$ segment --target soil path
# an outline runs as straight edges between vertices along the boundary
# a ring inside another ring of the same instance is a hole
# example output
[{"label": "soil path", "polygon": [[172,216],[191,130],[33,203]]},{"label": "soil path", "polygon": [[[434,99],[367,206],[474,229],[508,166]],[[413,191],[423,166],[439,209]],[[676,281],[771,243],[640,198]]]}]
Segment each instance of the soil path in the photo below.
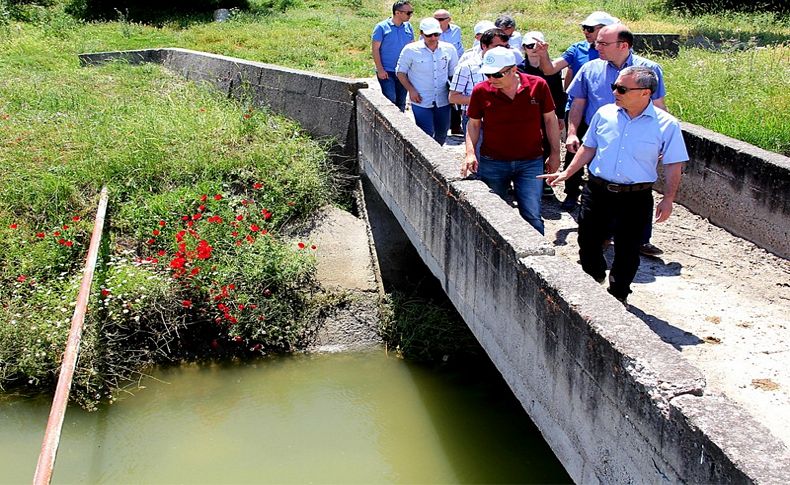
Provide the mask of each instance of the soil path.
[{"label": "soil path", "polygon": [[[643,257],[629,301],[629,310],[703,372],[707,379],[707,393],[724,394],[739,403],[778,438],[790,447],[790,300],[790,261],[776,256],[688,211],[685,207],[676,203],[668,222],[654,225],[652,242],[664,250],[664,254],[656,258]],[[576,263],[578,256],[576,214],[559,211],[559,205],[564,197],[561,189],[555,191],[555,197],[543,199],[546,238],[552,242],[558,255]],[[453,137],[446,148],[458,155],[459,169],[462,152],[459,137]],[[614,252],[611,247],[606,254],[610,263]],[[657,203],[662,195],[654,193]]]}]

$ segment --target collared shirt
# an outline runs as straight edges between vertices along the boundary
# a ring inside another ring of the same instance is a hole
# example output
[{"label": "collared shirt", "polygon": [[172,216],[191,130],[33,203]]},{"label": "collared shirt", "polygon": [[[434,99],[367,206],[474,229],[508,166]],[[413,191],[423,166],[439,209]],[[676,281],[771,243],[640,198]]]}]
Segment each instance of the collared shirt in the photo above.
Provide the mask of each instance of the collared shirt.
[{"label": "collared shirt", "polygon": [[448,97],[449,93],[448,80],[457,67],[458,57],[455,48],[450,44],[439,40],[437,48],[433,51],[427,48],[423,39],[407,45],[403,50],[396,66],[396,73],[405,73],[412,84],[422,98],[420,103],[412,103],[423,108],[442,107],[449,104]]},{"label": "collared shirt", "polygon": [[460,26],[450,23],[448,30],[444,31],[440,34],[440,41],[443,41],[449,43],[455,47],[457,51],[457,54],[460,58],[464,53],[464,49],[462,41],[461,30]]},{"label": "collared shirt", "polygon": [[484,135],[481,150],[481,154],[494,159],[508,161],[536,159],[543,156],[542,134],[543,115],[553,111],[555,107],[548,85],[544,79],[518,72],[519,84],[515,97],[511,99],[488,81],[476,85],[473,90],[467,115],[472,119],[482,119]]},{"label": "collared shirt", "polygon": [[578,73],[581,67],[588,62],[599,58],[598,52],[590,43],[585,40],[574,43],[569,46],[562,55],[562,59],[568,63],[568,67],[572,70],[574,76]]},{"label": "collared shirt", "polygon": [[650,96],[653,100],[664,97],[666,93],[661,67],[656,63],[637,55],[631,52],[621,68],[617,68],[610,62],[599,58],[583,65],[571,83],[568,89],[568,95],[576,99],[586,99],[584,118],[588,125],[599,108],[607,104],[614,103],[615,98],[610,85],[615,82],[621,70],[631,66],[643,66],[648,67],[654,71],[658,78],[658,85],[656,91]]},{"label": "collared shirt", "polygon": [[[470,96],[475,85],[486,80],[486,76],[479,72],[482,65],[482,57],[470,58],[467,62],[459,64],[453,76],[449,89],[451,91],[456,91],[465,96]],[[461,105],[463,113],[467,111],[469,105]]]},{"label": "collared shirt", "polygon": [[520,52],[522,44],[522,35],[519,31],[514,31],[510,37],[508,42],[511,48],[518,52]]},{"label": "collared shirt", "polygon": [[412,27],[409,22],[405,22],[398,26],[394,24],[391,17],[377,24],[374,28],[372,34],[372,41],[381,42],[380,51],[382,65],[385,71],[395,71],[398,59],[403,48],[410,43],[414,41],[414,32]]},{"label": "collared shirt", "polygon": [[589,167],[590,173],[609,182],[624,184],[654,182],[658,179],[657,166],[660,154],[664,165],[684,162],[689,159],[679,123],[677,119],[665,111],[655,107],[651,101],[642,113],[633,119],[629,116],[626,110],[614,104],[608,104],[599,109],[593,117],[583,141],[584,146],[597,149]]}]

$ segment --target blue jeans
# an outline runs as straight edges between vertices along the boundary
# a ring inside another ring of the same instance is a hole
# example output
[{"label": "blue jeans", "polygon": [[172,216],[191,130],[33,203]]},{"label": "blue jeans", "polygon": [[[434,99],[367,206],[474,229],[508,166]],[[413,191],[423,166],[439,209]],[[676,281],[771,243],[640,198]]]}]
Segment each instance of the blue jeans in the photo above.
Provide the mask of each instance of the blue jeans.
[{"label": "blue jeans", "polygon": [[447,105],[443,107],[422,108],[413,104],[411,106],[414,116],[416,124],[427,134],[432,137],[441,145],[445,144],[450,123],[450,117],[451,105]]},{"label": "blue jeans", "polygon": [[479,160],[477,175],[491,190],[502,198],[506,199],[511,182],[513,183],[516,202],[521,216],[543,235],[544,233],[544,224],[541,216],[542,180],[536,177],[544,173],[544,162],[542,157],[531,160],[504,161],[482,156]]},{"label": "blue jeans", "polygon": [[395,72],[387,71],[388,79],[383,80],[377,78],[383,95],[397,106],[402,112],[405,111],[406,98],[408,93],[397,78]]}]

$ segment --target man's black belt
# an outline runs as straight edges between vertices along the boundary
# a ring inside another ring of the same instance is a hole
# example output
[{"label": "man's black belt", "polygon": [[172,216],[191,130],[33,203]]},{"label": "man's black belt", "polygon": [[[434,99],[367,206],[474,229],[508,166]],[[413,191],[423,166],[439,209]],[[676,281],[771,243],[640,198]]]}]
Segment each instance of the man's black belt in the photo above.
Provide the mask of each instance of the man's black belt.
[{"label": "man's black belt", "polygon": [[621,184],[613,183],[601,178],[589,174],[589,182],[594,185],[602,187],[611,192],[617,193],[643,191],[652,189],[653,182],[640,183],[634,184]]}]

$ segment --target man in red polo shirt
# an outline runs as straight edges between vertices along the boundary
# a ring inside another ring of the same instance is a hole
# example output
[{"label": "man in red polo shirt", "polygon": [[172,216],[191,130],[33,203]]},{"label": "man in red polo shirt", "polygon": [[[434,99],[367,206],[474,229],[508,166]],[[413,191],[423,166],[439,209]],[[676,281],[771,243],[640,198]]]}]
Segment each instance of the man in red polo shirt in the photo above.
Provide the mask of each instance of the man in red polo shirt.
[{"label": "man in red polo shirt", "polygon": [[[546,134],[551,143],[550,155],[546,162],[548,173],[552,173],[559,167],[560,141],[558,120],[554,111],[555,107],[549,87],[544,79],[518,72],[513,51],[503,47],[497,47],[486,51],[480,72],[489,78],[474,87],[467,113],[469,118],[466,137],[466,156],[461,169],[461,176],[466,177],[469,172],[476,172],[478,177],[495,193],[505,199],[512,182],[520,215],[543,235],[544,228],[541,212],[542,181],[536,177],[544,173],[542,127],[545,123]],[[475,156],[475,149],[482,127],[485,133],[482,144],[480,160]]]}]

